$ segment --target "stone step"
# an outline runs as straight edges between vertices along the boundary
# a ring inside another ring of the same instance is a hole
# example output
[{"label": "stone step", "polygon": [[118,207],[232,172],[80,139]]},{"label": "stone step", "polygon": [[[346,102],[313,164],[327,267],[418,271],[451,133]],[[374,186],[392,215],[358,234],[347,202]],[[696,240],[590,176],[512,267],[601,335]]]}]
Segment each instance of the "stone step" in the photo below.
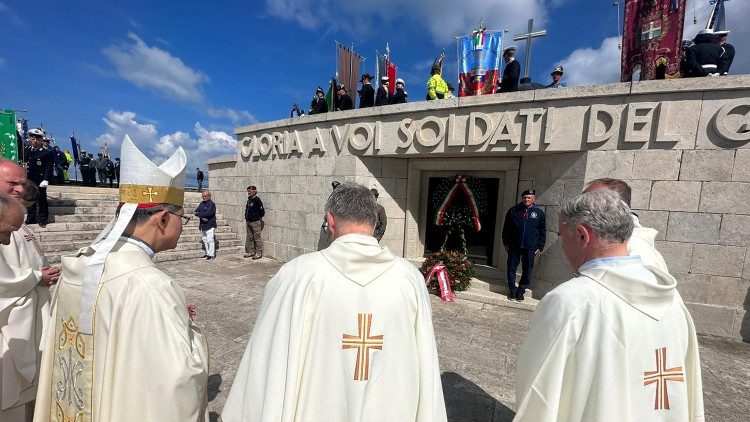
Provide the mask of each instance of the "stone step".
[{"label": "stone step", "polygon": [[[77,185],[50,185],[47,190],[48,193],[64,193],[72,196],[76,196],[82,194],[119,194],[119,187],[111,188],[98,186],[96,187],[92,187]],[[189,190],[185,192],[185,197],[191,197],[200,198],[202,193],[195,191]]]},{"label": "stone step", "polygon": [[538,300],[529,297],[528,294],[524,296],[525,300],[520,302],[513,300],[509,300],[506,295],[489,291],[470,289],[471,290],[460,292],[455,292],[456,297],[460,299],[506,307],[533,311],[536,307],[538,303]]},{"label": "stone step", "polygon": [[[201,245],[196,243],[194,244],[178,244],[176,248],[172,250],[158,253],[156,256],[156,262],[190,258],[194,257],[198,258],[205,255]],[[245,247],[238,244],[220,245],[216,250],[216,254],[242,254]],[[56,253],[51,253],[47,255],[50,263],[55,264],[60,263],[60,256],[69,256],[75,254],[80,248],[70,250]],[[163,258],[162,255],[170,257],[168,258]],[[81,246],[85,247],[86,245]]]},{"label": "stone step", "polygon": [[[101,229],[97,230],[70,231],[66,230],[56,231],[45,231],[35,230],[36,234],[38,234],[42,243],[45,244],[52,242],[68,241],[74,238],[77,240],[94,240],[104,227],[103,224]],[[183,228],[183,233],[181,238],[190,235],[195,235],[200,236],[200,230],[198,230],[197,225],[188,225]],[[215,230],[215,235],[224,234],[235,234],[228,225],[219,225]],[[49,228],[52,224],[46,226]]]},{"label": "stone step", "polygon": [[[43,250],[47,253],[53,254],[74,251],[91,244],[94,239],[81,239],[76,236],[76,240],[64,242],[42,242]],[[228,232],[230,233],[220,233],[215,235],[215,238],[218,245],[236,246],[240,241],[235,233]],[[199,233],[194,234],[182,235],[178,243],[178,247],[183,244],[196,243],[200,245],[202,241],[201,234]]]},{"label": "stone step", "polygon": [[[97,230],[101,231],[107,224],[109,220],[105,221],[98,221],[94,222],[88,221],[80,222],[52,222],[43,227],[36,224],[28,226],[36,233],[51,232],[57,232],[61,231],[70,232]],[[183,230],[188,230],[194,227],[197,231],[198,224],[191,221]],[[216,221],[218,227],[228,226],[228,223],[224,220],[221,219]]]},{"label": "stone step", "polygon": [[[119,203],[119,198],[111,199],[89,199],[67,198],[48,198],[48,204],[49,208],[56,207],[110,207],[115,210]],[[201,201],[185,201],[184,206],[185,209],[195,209]]]},{"label": "stone step", "polygon": [[[80,214],[95,215],[103,215],[111,217],[114,216],[116,209],[116,205],[111,206],[49,206],[49,213],[51,216]],[[220,212],[215,215],[219,219],[224,218]],[[186,215],[193,217],[190,212],[186,212]],[[185,208],[187,210],[194,209],[196,208]]]}]

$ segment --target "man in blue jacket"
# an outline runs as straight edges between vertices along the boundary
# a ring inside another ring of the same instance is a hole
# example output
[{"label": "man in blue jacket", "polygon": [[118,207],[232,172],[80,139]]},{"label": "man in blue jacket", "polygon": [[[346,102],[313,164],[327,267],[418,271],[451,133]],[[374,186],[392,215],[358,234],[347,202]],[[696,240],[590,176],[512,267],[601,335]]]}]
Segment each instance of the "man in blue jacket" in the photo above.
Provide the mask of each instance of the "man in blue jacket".
[{"label": "man in blue jacket", "polygon": [[[545,213],[535,205],[535,189],[527,189],[522,194],[522,201],[509,209],[506,214],[502,235],[503,244],[508,254],[507,265],[507,277],[509,289],[508,299],[524,300],[524,293],[530,283],[535,257],[540,255],[545,245],[546,237]],[[522,275],[517,288],[515,284],[516,272],[520,259],[522,266]]]},{"label": "man in blue jacket", "polygon": [[216,207],[211,198],[211,194],[209,190],[204,190],[202,193],[202,201],[198,206],[194,212],[194,215],[199,218],[199,228],[202,234],[202,240],[204,245],[205,251],[204,259],[209,261],[215,258],[215,246],[214,233],[217,226],[216,219]]}]

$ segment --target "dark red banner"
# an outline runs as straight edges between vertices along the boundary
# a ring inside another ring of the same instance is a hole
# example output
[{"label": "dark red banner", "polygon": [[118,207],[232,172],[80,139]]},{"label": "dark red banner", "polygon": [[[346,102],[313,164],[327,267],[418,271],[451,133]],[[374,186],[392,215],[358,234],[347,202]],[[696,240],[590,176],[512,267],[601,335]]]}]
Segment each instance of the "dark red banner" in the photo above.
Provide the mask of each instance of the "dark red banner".
[{"label": "dark red banner", "polygon": [[680,77],[680,63],[682,56],[682,40],[686,0],[627,0],[625,4],[624,25],[622,44],[621,81],[625,82],[630,81],[634,72],[640,68],[640,80],[647,80]]}]

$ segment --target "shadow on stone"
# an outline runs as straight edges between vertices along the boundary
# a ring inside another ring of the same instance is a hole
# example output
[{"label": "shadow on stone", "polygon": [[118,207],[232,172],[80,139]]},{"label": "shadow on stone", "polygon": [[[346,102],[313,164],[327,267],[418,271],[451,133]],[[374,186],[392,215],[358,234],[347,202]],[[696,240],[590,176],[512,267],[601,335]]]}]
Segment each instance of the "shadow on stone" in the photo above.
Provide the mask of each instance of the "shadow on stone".
[{"label": "shadow on stone", "polygon": [[748,289],[743,308],[744,312],[740,328],[740,335],[743,342],[750,343],[750,289]]},{"label": "shadow on stone", "polygon": [[220,391],[220,389],[222,382],[222,378],[221,374],[216,373],[209,376],[207,386],[208,400],[209,402],[214,400]]},{"label": "shadow on stone", "polygon": [[447,413],[449,421],[498,422],[511,421],[516,413],[500,402],[496,400],[477,385],[458,374],[453,372],[444,372],[441,377]]}]

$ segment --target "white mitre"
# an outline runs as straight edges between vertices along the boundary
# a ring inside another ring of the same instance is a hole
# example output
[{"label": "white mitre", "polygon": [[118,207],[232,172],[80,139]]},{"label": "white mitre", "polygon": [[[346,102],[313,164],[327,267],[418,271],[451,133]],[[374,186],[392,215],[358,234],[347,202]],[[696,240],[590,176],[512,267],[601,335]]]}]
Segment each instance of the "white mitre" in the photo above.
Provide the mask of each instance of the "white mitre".
[{"label": "white mitre", "polygon": [[187,159],[184,151],[180,146],[171,157],[159,166],[155,164],[135,146],[126,134],[121,149],[121,167],[119,195],[120,203],[119,213],[100,234],[94,242],[96,251],[88,261],[83,282],[79,320],[79,330],[84,333],[91,334],[94,308],[94,303],[107,256],[121,236],[138,208],[148,208],[162,204],[169,204],[182,207],[184,202],[184,190]]}]

